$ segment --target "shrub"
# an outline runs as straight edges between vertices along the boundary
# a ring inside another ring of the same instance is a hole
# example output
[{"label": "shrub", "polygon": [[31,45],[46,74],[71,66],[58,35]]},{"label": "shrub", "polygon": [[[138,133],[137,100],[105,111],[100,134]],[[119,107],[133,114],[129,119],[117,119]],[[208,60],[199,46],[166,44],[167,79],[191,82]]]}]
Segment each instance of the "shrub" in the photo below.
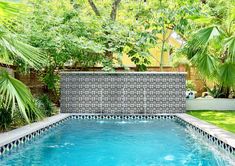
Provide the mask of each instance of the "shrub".
[{"label": "shrub", "polygon": [[12,111],[10,109],[0,108],[0,128],[1,130],[5,130],[10,127],[10,125],[12,122],[13,121],[12,116]]},{"label": "shrub", "polygon": [[37,101],[37,105],[40,110],[47,116],[52,116],[54,112],[53,107],[53,105],[50,99],[47,95],[43,95],[39,97],[38,97],[36,101]]}]

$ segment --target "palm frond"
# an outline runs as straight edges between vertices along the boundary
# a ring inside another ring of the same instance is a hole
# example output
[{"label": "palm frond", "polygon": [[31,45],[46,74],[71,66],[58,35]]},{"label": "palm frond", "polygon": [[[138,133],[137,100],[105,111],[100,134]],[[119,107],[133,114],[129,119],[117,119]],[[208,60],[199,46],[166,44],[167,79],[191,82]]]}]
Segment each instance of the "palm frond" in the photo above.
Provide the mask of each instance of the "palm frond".
[{"label": "palm frond", "polygon": [[192,64],[197,67],[197,68],[202,75],[203,76],[209,78],[213,78],[213,76],[215,76],[217,72],[217,59],[213,56],[205,53],[203,54],[199,53],[195,55],[191,60]]},{"label": "palm frond", "polygon": [[190,47],[194,49],[199,47],[203,47],[207,46],[210,41],[211,40],[216,37],[220,35],[220,33],[217,28],[216,26],[211,26],[213,27],[207,27],[200,30],[195,34],[193,35],[192,40],[190,43]]},{"label": "palm frond", "polygon": [[235,59],[235,36],[232,36],[226,39],[225,40],[225,45],[228,50],[230,56],[232,61],[234,61]]},{"label": "palm frond", "polygon": [[186,55],[186,57],[190,60],[196,55],[197,55],[200,51],[201,53],[203,48],[199,47],[192,48],[193,46],[191,45],[193,45],[192,41],[188,41],[188,43],[186,43],[184,47],[180,50],[182,54]]},{"label": "palm frond", "polygon": [[210,16],[188,16],[187,18],[191,20],[198,25],[209,25],[215,21],[215,18]]},{"label": "palm frond", "polygon": [[40,118],[41,116],[37,109],[36,108],[32,94],[31,95],[30,91],[23,83],[9,75],[7,71],[3,70],[1,71],[0,72],[0,103],[2,103],[3,104],[5,108],[9,109],[16,110],[16,106],[17,107],[24,118],[27,122],[31,122],[29,121],[34,118],[31,117],[32,115]]},{"label": "palm frond", "polygon": [[2,1],[0,1],[0,21],[1,23],[5,23],[9,21],[11,19],[12,19],[20,13],[20,10],[19,10],[22,6],[22,4],[10,2]]},{"label": "palm frond", "polygon": [[[4,55],[6,59],[7,55],[8,55],[8,59],[14,60],[14,58],[20,58],[32,67],[36,69],[40,69],[41,68],[47,64],[47,59],[45,56],[44,52],[43,52],[39,49],[31,46],[21,41],[16,39],[16,36],[4,29],[5,28],[0,27],[0,50],[5,50],[5,54]],[[6,50],[9,53],[9,54],[6,54]]]},{"label": "palm frond", "polygon": [[219,81],[223,83],[222,85],[225,86],[230,87],[235,85],[235,63],[227,62],[225,63],[220,66],[219,67]]}]

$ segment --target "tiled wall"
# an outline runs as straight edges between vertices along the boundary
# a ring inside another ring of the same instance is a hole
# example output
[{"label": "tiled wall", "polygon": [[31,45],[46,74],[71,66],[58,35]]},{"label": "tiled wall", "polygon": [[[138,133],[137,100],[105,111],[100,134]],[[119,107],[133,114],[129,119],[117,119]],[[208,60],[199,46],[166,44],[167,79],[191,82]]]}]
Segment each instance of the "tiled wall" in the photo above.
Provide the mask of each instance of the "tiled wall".
[{"label": "tiled wall", "polygon": [[150,72],[146,73],[138,72],[132,72],[128,73],[120,72],[113,73],[97,72],[61,72],[61,112],[66,113],[91,113],[114,114],[145,114],[168,113],[178,113],[185,112],[185,73],[160,73]]}]

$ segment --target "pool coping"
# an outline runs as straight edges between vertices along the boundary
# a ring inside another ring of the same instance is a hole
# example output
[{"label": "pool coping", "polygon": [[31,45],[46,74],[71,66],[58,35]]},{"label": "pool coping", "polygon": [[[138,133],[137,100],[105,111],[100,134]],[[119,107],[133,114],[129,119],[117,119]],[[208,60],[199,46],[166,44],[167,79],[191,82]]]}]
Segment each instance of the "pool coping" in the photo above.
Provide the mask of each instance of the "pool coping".
[{"label": "pool coping", "polygon": [[98,119],[97,117],[104,119],[112,119],[113,117],[117,117],[125,119],[130,119],[138,117],[150,119],[155,116],[160,117],[156,119],[162,119],[160,118],[166,119],[174,117],[183,122],[190,125],[191,128],[204,136],[213,143],[230,153],[235,155],[235,134],[224,130],[218,127],[187,114],[183,113],[175,114],[161,114],[145,115],[141,114],[133,115],[114,115],[106,114],[108,115],[94,114],[90,114],[68,113],[61,113],[59,114],[45,119],[41,121],[30,124],[8,132],[0,133],[0,154],[1,156],[4,152],[6,148],[6,152],[7,151],[11,150],[14,146],[18,146],[19,143],[23,143],[35,136],[39,135],[43,132],[61,123],[65,120],[70,118],[79,119],[79,118],[84,119]]},{"label": "pool coping", "polygon": [[60,71],[61,74],[76,74],[78,73],[82,74],[80,73],[85,74],[115,74],[113,75],[118,74],[134,74],[132,75],[139,74],[166,74],[173,75],[171,74],[176,75],[187,75],[187,72],[154,72],[156,71],[150,72],[151,71],[145,72],[132,72],[134,71],[128,72],[129,71],[125,72],[121,71],[113,72],[95,71]]},{"label": "pool coping", "polygon": [[235,134],[234,134],[231,132],[225,130],[207,122],[199,119],[190,115],[183,113],[185,114],[176,114],[176,116],[180,118],[185,121],[186,121],[196,127],[197,127],[211,135],[215,137],[232,147],[235,148]]}]

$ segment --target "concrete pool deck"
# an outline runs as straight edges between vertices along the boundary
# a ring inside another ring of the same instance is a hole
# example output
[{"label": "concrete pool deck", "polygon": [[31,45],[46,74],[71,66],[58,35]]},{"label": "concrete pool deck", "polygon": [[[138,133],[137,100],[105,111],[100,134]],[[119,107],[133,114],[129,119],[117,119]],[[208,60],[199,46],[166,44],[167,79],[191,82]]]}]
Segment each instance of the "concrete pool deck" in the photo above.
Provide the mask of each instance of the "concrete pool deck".
[{"label": "concrete pool deck", "polygon": [[[86,114],[66,113],[62,113],[51,117],[47,118],[39,122],[36,122],[8,132],[2,133],[0,133],[0,156],[5,150],[8,151],[13,147],[18,145],[17,143],[18,139],[22,144],[22,139],[24,136],[23,142],[29,140],[36,135],[40,135],[40,131],[44,132],[46,130],[43,130],[49,126],[53,127],[53,125],[58,123],[72,116],[83,116],[87,118],[89,116],[99,116],[96,114]],[[192,125],[208,134],[207,136],[211,135],[209,136],[211,137],[207,139],[215,139],[212,137],[215,137],[217,141],[221,141],[223,142],[222,147],[220,142],[219,144],[220,146],[234,155],[235,155],[235,134],[229,132],[222,129],[218,127],[201,120],[198,119],[190,115],[183,113],[179,113],[181,114],[167,114],[145,115],[125,115],[128,116],[140,116],[144,117],[149,116],[174,116]],[[112,116],[119,116],[117,115],[100,115],[108,117]],[[35,133],[39,131],[39,133],[35,134]],[[119,115],[122,116],[126,116],[124,115]],[[32,133],[34,133],[33,135],[32,137]]]}]

